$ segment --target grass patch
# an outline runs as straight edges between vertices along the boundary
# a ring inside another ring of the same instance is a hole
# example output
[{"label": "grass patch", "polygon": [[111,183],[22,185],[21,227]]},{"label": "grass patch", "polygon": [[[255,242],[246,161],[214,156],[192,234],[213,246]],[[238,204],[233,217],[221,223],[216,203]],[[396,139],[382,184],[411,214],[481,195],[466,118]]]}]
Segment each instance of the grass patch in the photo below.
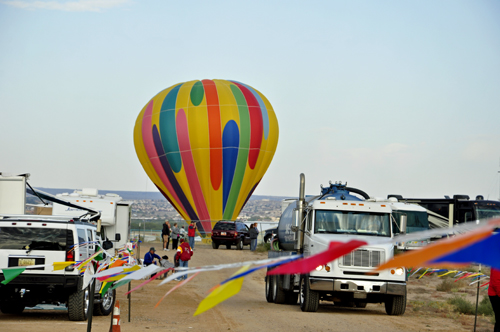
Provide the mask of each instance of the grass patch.
[{"label": "grass patch", "polygon": [[266,252],[270,250],[270,244],[268,243],[261,243],[257,245],[256,251],[259,252]]}]

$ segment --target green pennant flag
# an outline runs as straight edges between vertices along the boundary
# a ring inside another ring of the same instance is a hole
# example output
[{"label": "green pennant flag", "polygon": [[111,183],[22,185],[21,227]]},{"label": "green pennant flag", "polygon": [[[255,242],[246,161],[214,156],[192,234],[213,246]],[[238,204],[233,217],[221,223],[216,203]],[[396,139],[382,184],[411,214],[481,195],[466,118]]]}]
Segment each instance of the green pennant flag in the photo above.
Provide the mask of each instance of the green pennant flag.
[{"label": "green pennant flag", "polygon": [[1,281],[3,282],[0,283],[5,285],[14,279],[24,271],[25,271],[26,268],[22,267],[24,268],[12,268],[2,269],[2,271],[4,275],[5,280]]},{"label": "green pennant flag", "polygon": [[111,289],[115,289],[116,288],[127,284],[131,282],[132,281],[130,278],[129,280],[119,281],[115,283]]},{"label": "green pennant flag", "polygon": [[[93,259],[97,261],[102,261],[104,259],[103,254],[102,252]],[[96,246],[96,252],[97,252],[102,249],[98,246]]]},{"label": "green pennant flag", "polygon": [[112,285],[114,283],[110,282],[105,282],[102,287],[100,291],[101,294],[105,294]]}]

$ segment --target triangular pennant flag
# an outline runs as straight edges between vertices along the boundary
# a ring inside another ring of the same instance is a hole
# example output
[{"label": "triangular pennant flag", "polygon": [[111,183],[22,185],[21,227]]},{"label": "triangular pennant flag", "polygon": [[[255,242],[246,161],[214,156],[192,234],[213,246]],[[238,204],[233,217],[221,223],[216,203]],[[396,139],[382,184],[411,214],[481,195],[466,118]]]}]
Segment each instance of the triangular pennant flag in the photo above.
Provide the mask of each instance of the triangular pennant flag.
[{"label": "triangular pennant flag", "polygon": [[[193,316],[196,316],[214,307],[220,303],[237,294],[241,289],[244,277],[243,277],[230,281],[212,291],[206,298],[202,300]],[[234,274],[236,275],[248,270],[250,266],[244,266]]]},{"label": "triangular pennant flag", "polygon": [[111,289],[113,289],[111,290],[118,288],[116,287],[120,287],[129,283],[133,280],[130,279],[129,280],[125,280],[119,281],[114,284]]},{"label": "triangular pennant flag", "polygon": [[345,243],[339,242],[331,242],[328,249],[315,255],[309,257],[284,264],[268,272],[267,275],[282,274],[296,274],[294,273],[304,274],[308,273],[321,265],[324,265],[350,252],[359,247],[368,244],[364,241],[355,240],[351,240]]},{"label": "triangular pennant flag", "polygon": [[54,262],[53,265],[53,271],[61,270],[67,267],[67,266],[77,263],[74,261],[69,261],[67,262]]},{"label": "triangular pennant flag", "polygon": [[4,275],[5,281],[4,279],[1,283],[5,285],[14,279],[24,271],[25,271],[26,268],[24,267],[22,268],[12,268],[2,269],[2,271]]}]

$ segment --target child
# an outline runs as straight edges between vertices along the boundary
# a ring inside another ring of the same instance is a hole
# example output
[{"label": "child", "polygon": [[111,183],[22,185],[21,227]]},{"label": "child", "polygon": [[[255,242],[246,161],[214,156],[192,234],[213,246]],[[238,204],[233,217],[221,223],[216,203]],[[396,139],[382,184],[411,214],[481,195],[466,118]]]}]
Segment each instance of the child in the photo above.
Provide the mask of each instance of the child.
[{"label": "child", "polygon": [[[161,265],[163,269],[174,268],[174,264],[168,261],[169,257],[167,255],[163,255],[160,261],[160,265]],[[161,279],[165,278],[168,274],[168,271],[164,273],[160,278]],[[173,274],[173,269],[172,272]]]}]

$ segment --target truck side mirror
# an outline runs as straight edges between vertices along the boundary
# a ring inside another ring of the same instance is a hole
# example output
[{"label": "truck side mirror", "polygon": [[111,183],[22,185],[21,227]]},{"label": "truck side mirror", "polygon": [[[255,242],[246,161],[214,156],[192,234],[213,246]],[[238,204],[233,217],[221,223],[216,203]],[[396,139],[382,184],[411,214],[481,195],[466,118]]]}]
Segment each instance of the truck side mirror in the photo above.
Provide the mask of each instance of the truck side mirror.
[{"label": "truck side mirror", "polygon": [[113,243],[111,241],[107,240],[108,241],[104,241],[103,244],[103,249],[106,250],[113,248]]},{"label": "truck side mirror", "polygon": [[406,234],[407,222],[407,216],[405,215],[401,215],[400,222],[400,228],[401,234]]},{"label": "truck side mirror", "polygon": [[116,233],[115,236],[115,241],[120,241],[121,240],[121,236],[120,233]]}]

